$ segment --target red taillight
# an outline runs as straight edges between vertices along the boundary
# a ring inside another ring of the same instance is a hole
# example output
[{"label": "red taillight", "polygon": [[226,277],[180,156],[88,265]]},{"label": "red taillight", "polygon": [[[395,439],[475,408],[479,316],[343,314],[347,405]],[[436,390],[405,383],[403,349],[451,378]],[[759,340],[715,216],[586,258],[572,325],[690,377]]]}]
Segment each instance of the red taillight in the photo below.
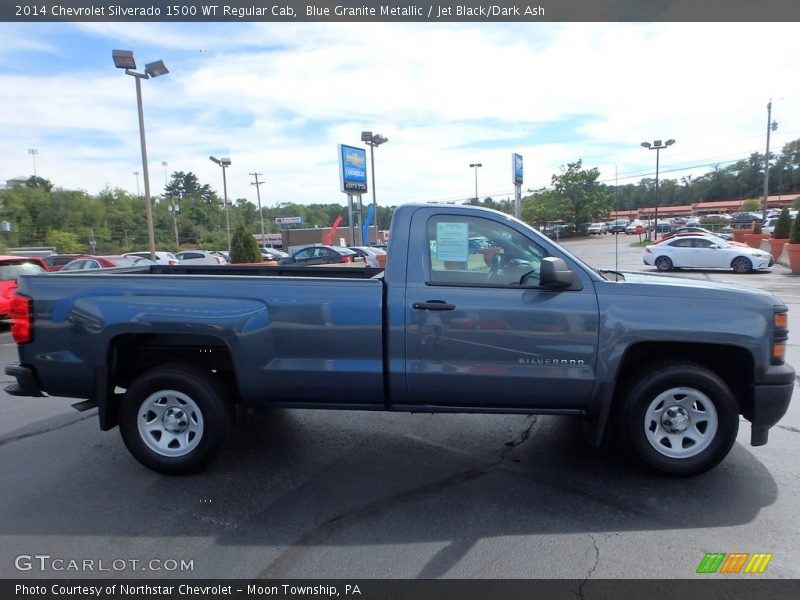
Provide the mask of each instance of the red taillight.
[{"label": "red taillight", "polygon": [[177,265],[181,263],[176,259],[168,259],[168,264],[171,265]]},{"label": "red taillight", "polygon": [[342,256],[342,258],[341,262],[344,263],[349,263],[351,262],[351,258],[348,256]]},{"label": "red taillight", "polygon": [[23,344],[31,341],[32,337],[31,299],[20,294],[16,294],[12,297],[9,315],[11,322],[11,331],[13,338],[17,344]]},{"label": "red taillight", "polygon": [[214,257],[216,261],[217,264],[223,264],[221,257],[215,255]]}]

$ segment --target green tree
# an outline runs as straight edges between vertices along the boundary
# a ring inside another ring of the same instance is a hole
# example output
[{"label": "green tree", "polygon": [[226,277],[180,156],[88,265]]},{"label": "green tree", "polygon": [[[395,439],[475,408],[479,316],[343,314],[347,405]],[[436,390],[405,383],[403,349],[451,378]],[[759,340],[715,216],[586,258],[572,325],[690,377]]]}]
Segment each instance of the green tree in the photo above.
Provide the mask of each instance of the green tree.
[{"label": "green tree", "polygon": [[262,259],[258,244],[251,232],[244,224],[240,224],[237,228],[232,238],[231,245],[231,263],[247,263],[260,262]]},{"label": "green tree", "polygon": [[85,251],[85,245],[80,240],[77,234],[70,232],[54,230],[47,233],[45,240],[46,246],[56,248],[57,253],[79,253]]},{"label": "green tree", "polygon": [[613,199],[605,186],[597,182],[600,171],[596,168],[586,170],[582,168],[582,159],[574,163],[569,163],[566,167],[562,166],[560,175],[553,175],[552,180],[554,191],[569,203],[572,220],[576,226],[594,219],[605,219],[613,208]]},{"label": "green tree", "polygon": [[42,188],[46,190],[44,191],[50,192],[53,186],[53,185],[49,180],[33,175],[26,181],[25,185],[30,188]]},{"label": "green tree", "polygon": [[792,221],[788,208],[783,207],[773,230],[773,239],[787,239],[791,233]]},{"label": "green tree", "polygon": [[523,198],[521,202],[522,206],[521,215],[523,220],[531,225],[546,226],[549,222],[566,220],[570,218],[570,207],[568,202],[560,195],[554,191],[541,189],[537,191],[533,195]]},{"label": "green tree", "polygon": [[746,200],[741,204],[741,212],[755,212],[761,210],[761,204],[759,200],[754,199],[750,199]]}]

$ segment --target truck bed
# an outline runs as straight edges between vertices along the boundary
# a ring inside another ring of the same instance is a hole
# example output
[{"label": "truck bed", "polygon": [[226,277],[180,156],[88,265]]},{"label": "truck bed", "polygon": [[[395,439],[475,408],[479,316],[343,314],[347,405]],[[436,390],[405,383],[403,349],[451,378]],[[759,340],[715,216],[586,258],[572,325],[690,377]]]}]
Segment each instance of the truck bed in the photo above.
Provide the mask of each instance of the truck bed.
[{"label": "truck bed", "polygon": [[310,266],[294,265],[272,266],[253,264],[231,264],[227,265],[151,265],[150,272],[156,274],[184,274],[207,275],[241,275],[307,277],[341,278],[356,279],[368,279],[381,275],[384,270],[379,268],[340,266],[336,265],[326,266]]}]

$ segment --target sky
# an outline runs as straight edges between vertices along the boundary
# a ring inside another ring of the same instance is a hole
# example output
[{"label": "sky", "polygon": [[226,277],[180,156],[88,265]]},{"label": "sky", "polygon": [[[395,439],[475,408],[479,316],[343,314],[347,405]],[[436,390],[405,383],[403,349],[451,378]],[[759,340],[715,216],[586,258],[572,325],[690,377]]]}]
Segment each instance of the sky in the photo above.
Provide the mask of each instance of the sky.
[{"label": "sky", "polygon": [[765,150],[768,101],[779,129],[771,134],[770,149],[779,152],[785,143],[800,138],[800,73],[796,23],[234,23],[0,23],[0,181],[35,172],[58,187],[96,194],[108,187],[144,193],[134,78],[113,67],[112,49],[133,50],[139,67],[162,58],[171,73],[141,82],[152,195],[161,194],[167,173],[192,172],[222,195],[222,170],[207,157],[231,157],[227,175],[228,196],[257,202],[253,173],[259,174],[262,207],[286,202],[347,204],[340,189],[337,144],[362,146],[361,131],[379,133],[390,140],[374,150],[377,204],[393,206],[409,202],[461,202],[475,195],[476,172],[479,198],[513,199],[512,152],[524,158],[524,191],[546,187],[563,166],[582,159],[584,168],[599,168],[601,182],[627,184],[655,175],[656,153],[641,147],[643,141],[675,139],[676,143],[660,153],[660,178],[696,176]]}]

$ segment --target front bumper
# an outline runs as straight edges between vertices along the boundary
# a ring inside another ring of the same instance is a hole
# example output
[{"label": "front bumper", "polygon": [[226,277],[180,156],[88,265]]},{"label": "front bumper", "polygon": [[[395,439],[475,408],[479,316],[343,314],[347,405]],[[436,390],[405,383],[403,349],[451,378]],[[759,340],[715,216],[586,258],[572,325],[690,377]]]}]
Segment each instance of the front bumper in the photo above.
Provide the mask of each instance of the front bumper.
[{"label": "front bumper", "polygon": [[787,410],[791,400],[795,384],[795,370],[790,366],[785,364],[778,367],[770,367],[765,383],[754,385],[754,400],[752,408],[744,414],[745,418],[752,423],[751,438],[751,446],[765,445],[768,440],[768,431],[773,426],[783,417]]}]

